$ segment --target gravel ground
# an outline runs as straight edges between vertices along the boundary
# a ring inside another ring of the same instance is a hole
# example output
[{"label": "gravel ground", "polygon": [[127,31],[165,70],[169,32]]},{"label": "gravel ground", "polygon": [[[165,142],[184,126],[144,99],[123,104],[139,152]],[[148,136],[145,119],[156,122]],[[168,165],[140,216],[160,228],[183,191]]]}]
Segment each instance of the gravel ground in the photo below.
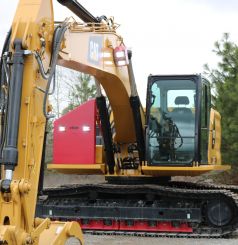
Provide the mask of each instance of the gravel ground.
[{"label": "gravel ground", "polygon": [[238,237],[234,238],[224,239],[197,239],[187,238],[189,239],[181,238],[157,238],[141,237],[137,237],[115,236],[104,236],[88,235],[84,234],[85,245],[192,245],[203,245],[207,244],[212,245],[237,245],[238,243]]}]

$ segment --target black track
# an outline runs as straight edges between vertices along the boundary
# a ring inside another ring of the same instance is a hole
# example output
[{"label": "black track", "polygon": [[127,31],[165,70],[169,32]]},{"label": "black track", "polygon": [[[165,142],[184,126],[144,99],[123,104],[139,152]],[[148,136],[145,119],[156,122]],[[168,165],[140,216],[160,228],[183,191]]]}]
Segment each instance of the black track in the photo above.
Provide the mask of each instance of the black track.
[{"label": "black track", "polygon": [[[187,223],[192,227],[194,232],[186,235],[190,237],[223,237],[230,234],[237,229],[238,223],[238,189],[234,186],[221,186],[179,182],[170,182],[166,185],[117,185],[107,184],[66,186],[44,190],[44,196],[40,197],[37,208],[37,216],[46,217],[63,220],[79,220],[84,223],[90,220],[102,220],[109,224],[114,220],[122,220],[128,222],[141,221],[146,221],[153,226],[153,222],[160,221],[169,221],[174,224]],[[175,233],[170,233],[169,236],[185,236],[186,234]],[[150,235],[156,234],[156,236],[164,235],[164,233],[150,233]],[[107,234],[109,231],[96,231],[96,233],[103,233]],[[125,231],[118,231],[118,233],[129,233]]]}]

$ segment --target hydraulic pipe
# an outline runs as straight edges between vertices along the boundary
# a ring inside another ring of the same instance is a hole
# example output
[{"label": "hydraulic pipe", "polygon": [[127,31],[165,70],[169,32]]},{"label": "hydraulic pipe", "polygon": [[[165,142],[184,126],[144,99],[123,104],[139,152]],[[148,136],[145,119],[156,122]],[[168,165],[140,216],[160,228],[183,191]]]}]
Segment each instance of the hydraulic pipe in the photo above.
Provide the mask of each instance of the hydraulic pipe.
[{"label": "hydraulic pipe", "polygon": [[44,165],[46,157],[45,156],[46,150],[47,138],[48,132],[47,127],[48,123],[48,119],[46,119],[45,129],[43,145],[42,155],[41,162],[40,173],[38,189],[38,195],[42,195],[43,188],[44,182],[44,167],[45,167]]},{"label": "hydraulic pipe", "polygon": [[109,172],[110,174],[114,174],[114,168],[115,164],[113,148],[112,136],[111,129],[110,121],[107,108],[105,96],[101,96],[96,98],[97,106],[98,109],[101,122],[103,138],[104,142],[106,157],[106,163],[108,166]]},{"label": "hydraulic pipe", "polygon": [[138,150],[139,154],[140,163],[145,160],[145,147],[144,132],[141,115],[141,105],[139,97],[137,92],[134,74],[132,63],[132,53],[130,50],[128,53],[128,57],[129,61],[128,70],[130,81],[131,90],[130,103],[133,114],[133,115],[135,130],[137,145]]},{"label": "hydraulic pipe", "polygon": [[59,3],[65,6],[71,11],[75,14],[82,20],[87,23],[93,22],[94,23],[100,23],[100,21],[99,19],[95,17],[79,3],[78,4],[77,0],[57,0]]},{"label": "hydraulic pipe", "polygon": [[141,117],[141,106],[139,96],[131,96],[130,99],[130,104],[132,109],[136,135],[137,146],[139,154],[140,163],[145,160],[145,149],[144,132]]}]

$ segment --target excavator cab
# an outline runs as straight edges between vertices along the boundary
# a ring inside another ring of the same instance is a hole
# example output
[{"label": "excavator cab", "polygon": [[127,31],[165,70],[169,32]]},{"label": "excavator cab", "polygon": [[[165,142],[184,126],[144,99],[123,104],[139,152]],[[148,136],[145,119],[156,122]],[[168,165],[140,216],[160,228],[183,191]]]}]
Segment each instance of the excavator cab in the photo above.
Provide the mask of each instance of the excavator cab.
[{"label": "excavator cab", "polygon": [[211,103],[210,84],[199,75],[190,75],[188,76],[150,76],[148,81],[147,102],[147,127],[146,131],[147,147],[147,164],[155,166],[192,166],[194,162],[207,162],[207,148],[209,125],[209,118]]}]

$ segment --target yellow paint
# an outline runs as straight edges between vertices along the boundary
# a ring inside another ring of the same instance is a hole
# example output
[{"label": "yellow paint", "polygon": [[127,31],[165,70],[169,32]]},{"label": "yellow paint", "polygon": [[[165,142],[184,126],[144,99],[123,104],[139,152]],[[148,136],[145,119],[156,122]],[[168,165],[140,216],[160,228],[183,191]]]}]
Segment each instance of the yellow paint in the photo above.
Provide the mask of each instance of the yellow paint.
[{"label": "yellow paint", "polygon": [[230,169],[231,167],[228,165],[212,165],[208,164],[210,165],[204,165],[188,167],[184,167],[178,166],[179,167],[169,166],[164,167],[160,166],[142,166],[142,172],[144,175],[159,176],[196,176],[212,171],[225,171]]},{"label": "yellow paint", "polygon": [[[120,36],[115,33],[115,30],[91,28],[91,29],[80,23],[72,23],[69,30],[65,35],[66,39],[65,43],[66,47],[60,54],[60,58],[58,62],[59,65],[90,74],[95,77],[98,82],[102,85],[108,97],[113,113],[115,127],[117,134],[115,138],[116,142],[130,143],[135,141],[135,133],[132,113],[129,98],[131,93],[130,84],[127,66],[116,67],[114,63],[110,66],[104,65],[103,61],[106,59],[102,57],[98,64],[93,64],[88,58],[88,49],[90,37],[96,37],[102,39],[102,52],[107,51],[120,45],[122,41]],[[114,60],[109,58],[106,60]],[[77,48],[80,43],[80,48]]]},{"label": "yellow paint", "polygon": [[221,164],[221,154],[220,150],[221,146],[221,117],[219,113],[213,109],[211,109],[210,116],[210,124],[209,128],[210,128],[209,132],[208,149],[208,160],[209,164]]},{"label": "yellow paint", "polygon": [[96,162],[97,164],[101,164],[105,161],[104,156],[104,149],[102,145],[96,145]]},{"label": "yellow paint", "polygon": [[50,170],[56,170],[59,172],[67,174],[83,174],[81,175],[88,174],[105,174],[105,164],[48,164],[47,167]]}]

